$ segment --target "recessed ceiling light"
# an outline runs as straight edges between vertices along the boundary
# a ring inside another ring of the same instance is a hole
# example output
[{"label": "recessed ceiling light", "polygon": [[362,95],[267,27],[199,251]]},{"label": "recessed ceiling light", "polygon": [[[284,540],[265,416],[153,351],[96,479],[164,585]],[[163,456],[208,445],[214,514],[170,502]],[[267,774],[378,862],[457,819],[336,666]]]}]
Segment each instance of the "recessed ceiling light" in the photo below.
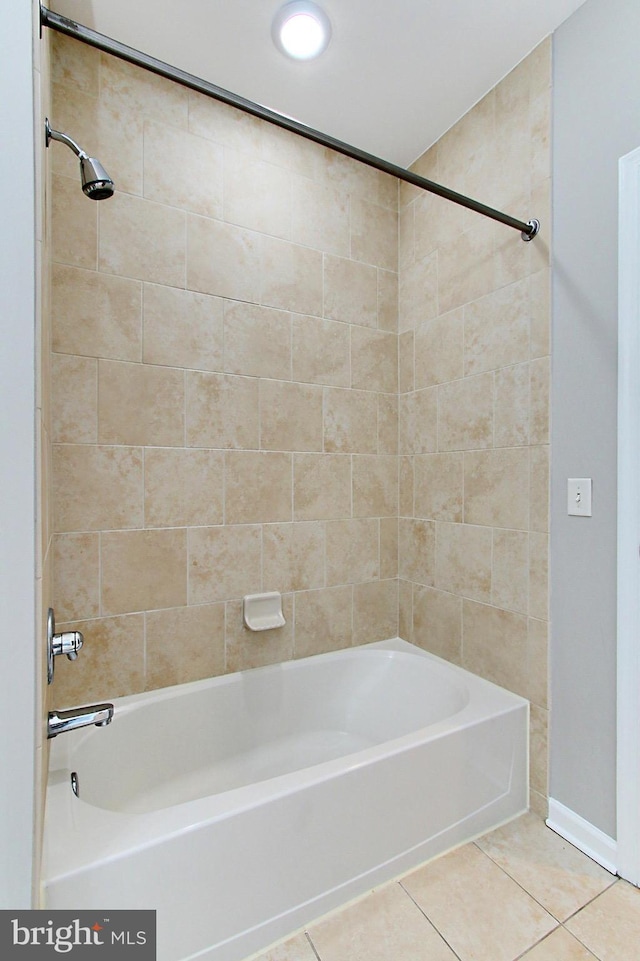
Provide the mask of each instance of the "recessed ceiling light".
[{"label": "recessed ceiling light", "polygon": [[319,56],[326,48],[331,37],[331,24],[324,10],[310,0],[294,0],[285,4],[278,12],[273,20],[272,33],[275,44],[282,52],[295,59],[308,60]]}]

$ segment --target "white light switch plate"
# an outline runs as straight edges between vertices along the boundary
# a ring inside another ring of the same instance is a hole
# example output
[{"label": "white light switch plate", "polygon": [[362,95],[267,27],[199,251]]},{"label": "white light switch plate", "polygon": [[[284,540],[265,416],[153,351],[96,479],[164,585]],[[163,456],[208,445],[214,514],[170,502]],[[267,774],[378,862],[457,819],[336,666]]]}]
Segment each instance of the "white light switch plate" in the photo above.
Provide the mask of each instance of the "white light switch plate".
[{"label": "white light switch plate", "polygon": [[569,478],[568,483],[567,494],[568,498],[567,505],[568,514],[578,516],[592,516],[592,478]]}]

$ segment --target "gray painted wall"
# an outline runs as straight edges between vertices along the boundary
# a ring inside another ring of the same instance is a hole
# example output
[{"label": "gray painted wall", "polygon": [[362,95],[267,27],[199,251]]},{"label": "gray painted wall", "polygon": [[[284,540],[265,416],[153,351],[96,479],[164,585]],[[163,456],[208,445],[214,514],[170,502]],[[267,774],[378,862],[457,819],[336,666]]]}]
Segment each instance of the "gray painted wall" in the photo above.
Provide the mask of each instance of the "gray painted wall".
[{"label": "gray painted wall", "polygon": [[[617,306],[618,158],[640,145],[640,3],[636,0],[589,0],[554,34],[553,219],[552,540],[551,548],[552,704],[550,795],[613,838],[616,834],[615,754],[616,744],[616,555]],[[593,477],[593,518],[568,517],[566,509],[566,478]]]}]

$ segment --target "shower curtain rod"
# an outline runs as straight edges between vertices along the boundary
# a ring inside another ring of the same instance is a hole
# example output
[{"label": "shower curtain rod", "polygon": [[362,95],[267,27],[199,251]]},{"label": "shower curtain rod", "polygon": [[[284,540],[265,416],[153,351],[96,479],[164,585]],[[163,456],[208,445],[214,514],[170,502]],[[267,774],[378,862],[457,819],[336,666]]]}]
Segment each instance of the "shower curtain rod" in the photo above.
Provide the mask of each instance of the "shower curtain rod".
[{"label": "shower curtain rod", "polygon": [[41,25],[55,30],[182,85],[234,107],[270,123],[278,126],[413,185],[520,231],[523,241],[531,241],[539,232],[540,222],[533,218],[526,223],[403,168],[305,125],[297,121],[186,72],[56,13],[41,5],[40,9]]}]

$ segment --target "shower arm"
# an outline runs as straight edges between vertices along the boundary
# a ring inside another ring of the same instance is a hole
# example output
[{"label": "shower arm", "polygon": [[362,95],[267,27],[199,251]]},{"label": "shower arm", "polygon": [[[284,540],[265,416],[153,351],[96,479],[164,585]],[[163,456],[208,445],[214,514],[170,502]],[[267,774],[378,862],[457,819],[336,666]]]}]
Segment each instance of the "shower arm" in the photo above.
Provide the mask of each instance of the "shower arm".
[{"label": "shower arm", "polygon": [[40,9],[40,25],[53,29],[135,65],[273,124],[420,188],[519,231],[524,242],[533,241],[540,229],[540,223],[536,218],[525,222],[425,178],[413,172],[314,129],[286,116],[170,65],[50,10],[41,4]]},{"label": "shower arm", "polygon": [[74,140],[67,135],[51,128],[48,118],[45,121],[46,146],[48,147],[50,140],[58,141],[68,146],[77,155],[79,159],[89,159],[88,155],[84,152]]}]

